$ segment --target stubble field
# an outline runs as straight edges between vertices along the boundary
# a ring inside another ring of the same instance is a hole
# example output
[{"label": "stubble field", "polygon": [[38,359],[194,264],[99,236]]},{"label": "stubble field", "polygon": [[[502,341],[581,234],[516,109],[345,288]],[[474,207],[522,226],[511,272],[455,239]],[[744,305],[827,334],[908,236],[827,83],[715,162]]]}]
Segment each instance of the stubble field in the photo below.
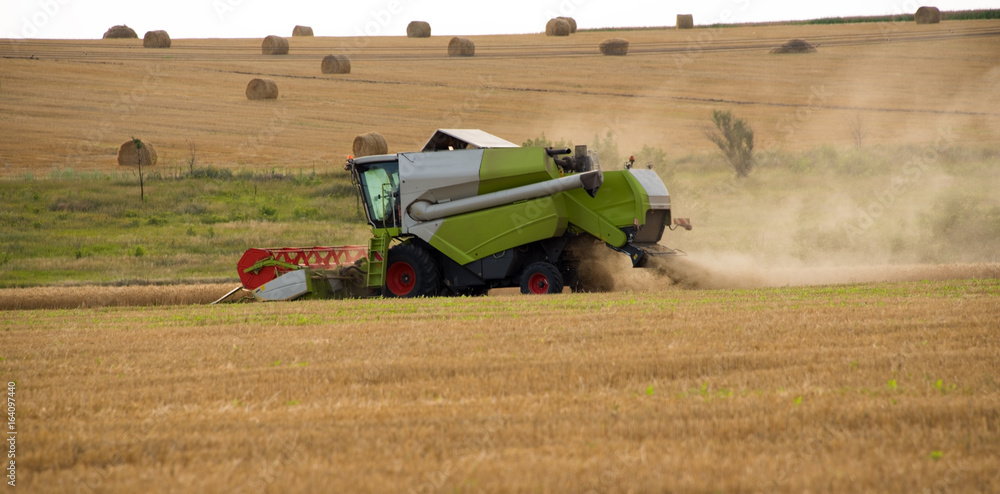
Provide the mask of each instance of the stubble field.
[{"label": "stubble field", "polygon": [[[152,52],[133,41],[45,41],[0,44],[1,197],[20,209],[3,211],[0,274],[23,286],[64,274],[85,285],[0,288],[0,381],[17,383],[17,483],[31,492],[225,491],[230,492],[582,492],[991,492],[1000,490],[1000,343],[1000,278],[997,140],[1000,136],[1000,25],[994,20],[924,26],[907,23],[579,33],[565,40],[536,35],[478,37],[476,58],[456,61],[443,56],[444,38],[293,39],[289,57],[262,57],[258,40],[176,40],[170,50]],[[610,134],[626,156],[647,144],[668,152],[658,170],[671,190],[678,216],[692,216],[695,231],[669,234],[663,243],[692,252],[684,263],[642,272],[623,269],[622,258],[606,262],[616,275],[614,292],[530,298],[502,291],[477,299],[372,300],[200,306],[228,289],[219,266],[245,248],[280,244],[283,236],[353,237],[352,198],[327,192],[355,134],[375,129],[387,137],[392,152],[418,149],[434,128],[480,128],[516,142],[541,135],[583,143]],[[123,198],[133,186],[113,161],[118,144],[134,135],[157,145],[163,175],[183,175],[194,143],[199,164],[239,173],[320,172],[319,182],[153,181],[153,201],[137,206]],[[763,165],[749,180],[735,181],[701,134],[713,109],[731,109],[757,125]],[[278,101],[246,102],[245,82],[260,75],[279,81]],[[814,55],[777,57],[766,50],[796,36],[821,44]],[[352,75],[322,76],[318,60],[337,51],[353,55]],[[596,44],[617,35],[633,42],[627,57],[597,57]],[[170,269],[196,270],[199,264],[212,266],[197,286],[177,285]],[[863,123],[865,143],[855,150],[850,122]],[[86,285],[136,277],[143,286]],[[304,199],[278,200],[301,187]],[[180,196],[193,207],[168,203]]]},{"label": "stubble field", "polygon": [[992,492],[1000,488],[1000,382],[996,371],[1000,356],[1000,284],[995,279],[751,290],[626,292],[543,297],[497,296],[475,299],[377,300],[21,312],[3,317],[1,376],[18,381],[18,482],[30,491],[147,492],[192,490],[238,492],[651,492]]}]

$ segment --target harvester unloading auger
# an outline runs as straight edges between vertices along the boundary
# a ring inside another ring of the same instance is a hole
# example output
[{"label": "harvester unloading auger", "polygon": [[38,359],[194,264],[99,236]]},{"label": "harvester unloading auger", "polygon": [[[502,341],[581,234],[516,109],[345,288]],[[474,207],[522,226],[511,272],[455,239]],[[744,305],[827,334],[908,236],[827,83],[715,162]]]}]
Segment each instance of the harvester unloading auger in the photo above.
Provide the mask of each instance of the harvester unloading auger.
[{"label": "harvester unloading auger", "polygon": [[[644,267],[651,256],[671,256],[680,253],[657,244],[671,220],[669,193],[658,175],[650,169],[602,170],[597,155],[578,145],[575,150],[520,146],[479,130],[438,130],[421,151],[350,159],[345,164],[357,187],[373,234],[366,246],[248,249],[238,264],[242,288],[251,292],[259,300],[290,300],[300,298],[336,298],[372,296],[405,297],[449,295],[482,295],[492,288],[520,286],[522,293],[541,294],[588,289],[577,273],[583,260],[575,256],[589,244],[600,243],[629,256],[634,267]],[[675,226],[691,229],[689,220],[677,218]]]}]

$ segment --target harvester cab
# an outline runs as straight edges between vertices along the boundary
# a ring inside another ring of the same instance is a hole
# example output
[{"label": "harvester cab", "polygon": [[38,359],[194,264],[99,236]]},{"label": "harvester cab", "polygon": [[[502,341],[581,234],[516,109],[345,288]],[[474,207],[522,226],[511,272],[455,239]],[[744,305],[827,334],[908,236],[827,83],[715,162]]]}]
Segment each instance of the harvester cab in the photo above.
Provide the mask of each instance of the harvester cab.
[{"label": "harvester cab", "polygon": [[[651,169],[602,170],[597,155],[581,145],[572,150],[520,146],[480,130],[444,129],[435,132],[421,151],[349,159],[346,165],[360,196],[372,234],[367,246],[319,247],[300,249],[251,249],[238,264],[244,287],[261,300],[285,300],[302,297],[483,295],[492,288],[519,287],[523,293],[560,293],[565,286],[578,291],[589,289],[579,275],[581,253],[601,244],[629,256],[634,267],[643,267],[652,256],[674,256],[680,252],[657,244],[671,222],[670,197],[660,177]],[[677,224],[689,229],[690,221],[678,219]]]}]

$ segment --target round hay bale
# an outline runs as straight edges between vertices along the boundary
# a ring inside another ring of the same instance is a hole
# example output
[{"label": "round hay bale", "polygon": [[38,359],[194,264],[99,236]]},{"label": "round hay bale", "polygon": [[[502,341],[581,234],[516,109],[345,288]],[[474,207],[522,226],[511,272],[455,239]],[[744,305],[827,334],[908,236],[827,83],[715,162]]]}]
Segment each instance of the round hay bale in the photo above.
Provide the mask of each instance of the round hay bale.
[{"label": "round hay bale", "polygon": [[359,135],[354,139],[352,149],[354,158],[366,156],[388,154],[388,149],[386,141],[380,134],[373,132]]},{"label": "round hay bale", "polygon": [[262,55],[287,55],[289,51],[289,45],[287,39],[279,36],[269,35],[262,41]]},{"label": "round hay bale", "polygon": [[569,22],[561,18],[553,18],[547,22],[545,31],[547,36],[569,36],[571,29]]},{"label": "round hay bale", "polygon": [[329,55],[323,58],[321,66],[321,70],[323,74],[349,74],[351,71],[351,60],[345,55]]},{"label": "round hay bale", "polygon": [[133,140],[129,140],[120,145],[118,152],[117,159],[119,165],[124,166],[138,167],[141,159],[141,167],[156,165],[157,161],[157,155],[153,146],[148,141],[142,141],[142,150],[138,149]]},{"label": "round hay bale", "polygon": [[600,50],[602,54],[610,56],[625,56],[628,50],[629,42],[628,40],[619,38],[611,38],[603,41],[600,45]]},{"label": "round hay bale", "polygon": [[431,36],[431,27],[429,23],[424,21],[411,21],[407,27],[407,37],[414,38],[426,38]]},{"label": "round hay bale", "polygon": [[277,99],[278,95],[278,86],[273,80],[256,78],[249,82],[245,92],[246,96],[249,100]]},{"label": "round hay bale", "polygon": [[693,29],[694,25],[693,20],[693,14],[678,14],[676,17],[676,29]]},{"label": "round hay bale", "polygon": [[448,54],[453,57],[458,56],[463,56],[470,57],[475,55],[475,46],[472,40],[462,37],[453,37],[450,41],[448,47]]},{"label": "round hay bale", "polygon": [[937,7],[921,6],[916,11],[914,16],[917,24],[933,24],[940,23],[942,19],[942,15],[940,11]]},{"label": "round hay bale", "polygon": [[137,33],[126,25],[117,25],[108,29],[103,35],[103,39],[138,39]]},{"label": "round hay bale", "polygon": [[293,29],[292,36],[294,37],[305,36],[310,37],[314,36],[313,30],[311,27],[307,26],[296,25]]},{"label": "round hay bale", "polygon": [[793,39],[771,50],[771,54],[781,54],[804,53],[812,53],[817,51],[815,47],[806,41],[801,39]]},{"label": "round hay bale", "polygon": [[168,33],[163,30],[158,30],[154,31],[149,31],[145,34],[143,44],[144,48],[170,48],[171,44],[171,39]]},{"label": "round hay bale", "polygon": [[570,33],[576,33],[577,31],[577,23],[574,18],[570,17],[564,17],[562,16],[557,18],[565,20],[570,24]]}]

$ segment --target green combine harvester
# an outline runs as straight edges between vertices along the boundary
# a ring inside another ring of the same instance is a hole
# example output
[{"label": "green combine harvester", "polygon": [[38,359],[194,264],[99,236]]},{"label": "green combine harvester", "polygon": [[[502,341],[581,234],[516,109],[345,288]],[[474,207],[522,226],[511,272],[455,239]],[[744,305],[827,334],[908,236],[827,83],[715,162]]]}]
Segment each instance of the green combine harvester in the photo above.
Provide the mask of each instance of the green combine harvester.
[{"label": "green combine harvester", "polygon": [[578,292],[589,289],[578,274],[584,256],[597,243],[629,256],[634,267],[644,267],[651,256],[671,256],[679,253],[658,244],[666,227],[692,228],[685,218],[671,222],[670,195],[658,175],[651,169],[602,170],[597,155],[578,145],[575,150],[519,146],[480,130],[438,130],[421,151],[348,159],[346,167],[358,189],[373,235],[367,245],[247,250],[237,265],[243,285],[229,294],[248,289],[256,299],[267,301],[307,298],[459,296],[486,294],[491,288],[518,287],[526,294],[561,293],[566,286]]}]

